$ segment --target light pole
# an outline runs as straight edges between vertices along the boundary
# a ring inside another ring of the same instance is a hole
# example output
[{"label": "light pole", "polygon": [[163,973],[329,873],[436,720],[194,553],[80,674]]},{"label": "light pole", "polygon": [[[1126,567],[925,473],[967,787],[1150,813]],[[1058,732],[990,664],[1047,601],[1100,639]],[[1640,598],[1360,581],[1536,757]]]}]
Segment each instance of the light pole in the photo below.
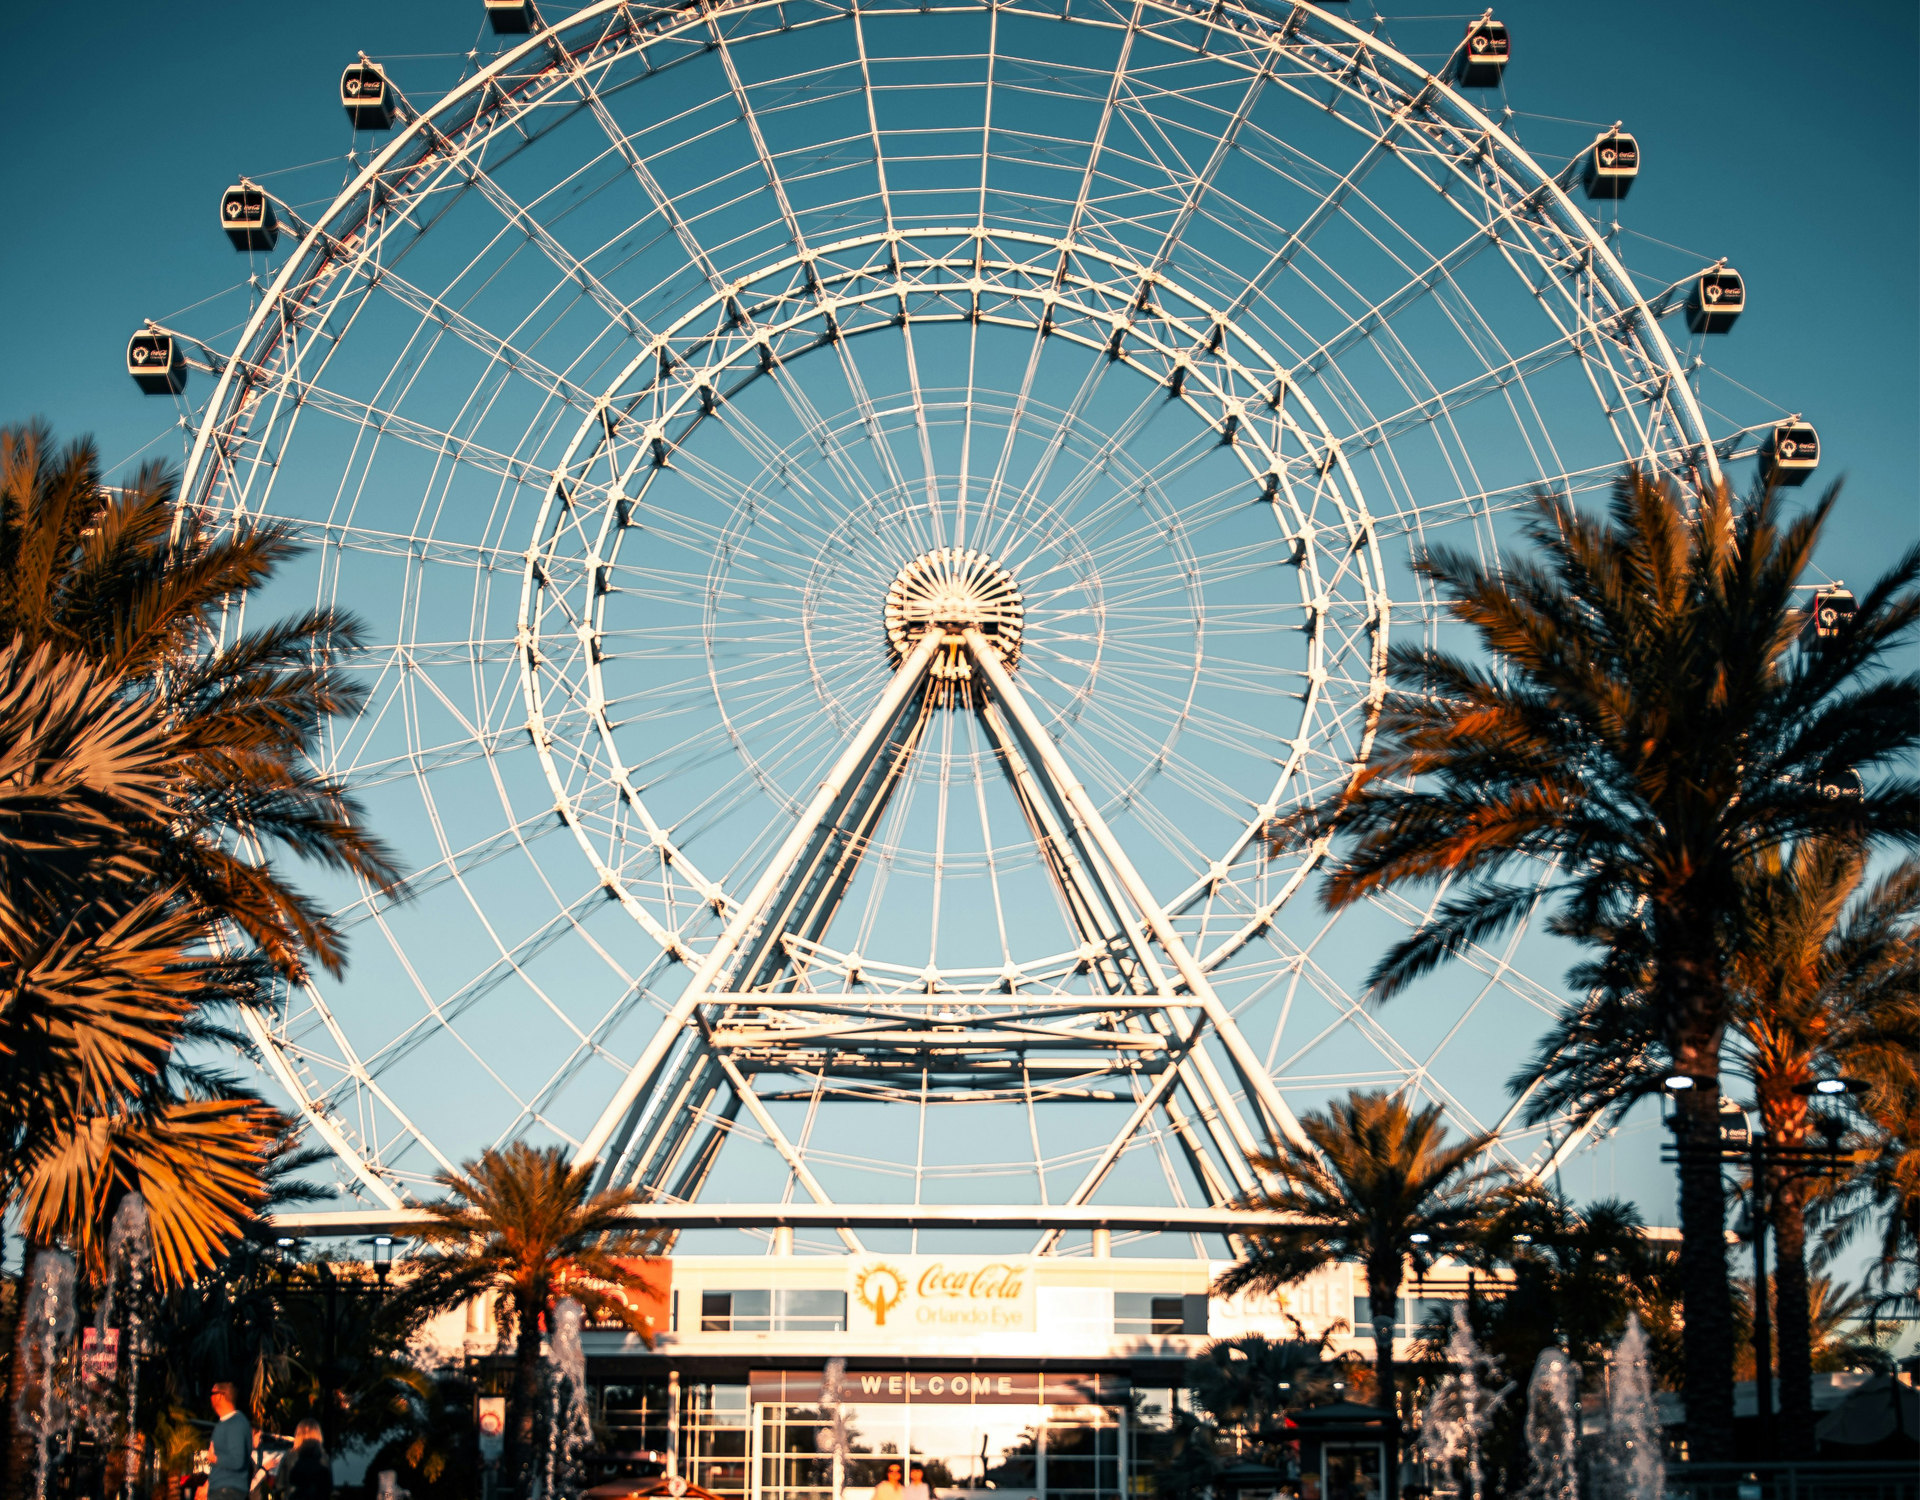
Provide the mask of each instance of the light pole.
[{"label": "light pole", "polygon": [[[1676,1126],[1674,1142],[1663,1150],[1663,1161],[1673,1165],[1703,1158],[1747,1164],[1750,1174],[1749,1211],[1754,1260],[1754,1318],[1753,1335],[1756,1369],[1756,1402],[1763,1445],[1771,1447],[1773,1436],[1773,1315],[1769,1305],[1765,1242],[1773,1204],[1773,1185],[1791,1178],[1838,1176],[1852,1163],[1838,1152],[1844,1124],[1832,1116],[1833,1130],[1817,1120],[1828,1140],[1825,1147],[1771,1145],[1763,1131],[1748,1129],[1744,1112],[1723,1099],[1718,1140],[1704,1143],[1686,1142]],[[1854,1096],[1866,1093],[1870,1087],[1861,1080],[1831,1076],[1796,1085],[1794,1092],[1808,1098]],[[1669,1094],[1683,1093],[1698,1087],[1717,1087],[1717,1081],[1677,1072],[1664,1079],[1663,1088]],[[1728,1125],[1728,1114],[1739,1116],[1738,1126]]]}]

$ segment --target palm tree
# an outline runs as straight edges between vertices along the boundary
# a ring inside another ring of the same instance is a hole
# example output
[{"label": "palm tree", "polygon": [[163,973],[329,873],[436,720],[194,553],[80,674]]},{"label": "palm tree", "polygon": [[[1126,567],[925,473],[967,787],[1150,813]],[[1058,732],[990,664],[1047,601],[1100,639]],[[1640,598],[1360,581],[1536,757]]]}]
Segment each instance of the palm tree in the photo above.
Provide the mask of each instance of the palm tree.
[{"label": "palm tree", "polygon": [[541,1334],[557,1297],[571,1296],[595,1319],[619,1319],[651,1343],[651,1327],[625,1290],[646,1288],[645,1276],[634,1261],[658,1247],[654,1233],[634,1228],[625,1211],[638,1200],[633,1188],[591,1191],[592,1163],[569,1167],[563,1148],[513,1143],[438,1179],[453,1196],[425,1206],[434,1219],[420,1235],[445,1253],[423,1262],[407,1294],[424,1306],[450,1307],[492,1294],[503,1329],[510,1327],[515,1339],[516,1372],[509,1423],[508,1467],[519,1495],[526,1496],[532,1483],[535,1422],[541,1394]]},{"label": "palm tree", "polygon": [[[0,641],[12,640],[26,656],[44,648],[62,675],[88,663],[110,687],[108,716],[147,710],[147,731],[170,739],[164,781],[113,783],[100,791],[124,874],[175,887],[200,909],[239,928],[288,978],[300,979],[309,956],[337,975],[344,957],[340,933],[323,911],[285,882],[263,853],[271,843],[390,891],[400,878],[391,856],[367,831],[343,784],[312,769],[325,721],[360,706],[365,691],[343,675],[341,660],[363,642],[358,622],[334,610],[314,610],[249,630],[237,627],[243,602],[301,549],[283,526],[261,526],[209,537],[199,516],[176,505],[173,473],[151,463],[123,490],[105,489],[94,444],[82,439],[57,452],[44,423],[0,430]],[[34,848],[17,852],[40,890],[63,889],[84,876],[71,863],[88,849]]]},{"label": "palm tree", "polygon": [[[1603,1200],[1578,1208],[1536,1185],[1505,1195],[1475,1244],[1459,1252],[1461,1258],[1488,1268],[1504,1263],[1512,1273],[1505,1293],[1486,1302],[1484,1326],[1476,1323],[1476,1337],[1514,1371],[1524,1370],[1541,1348],[1557,1343],[1589,1374],[1598,1376],[1638,1300],[1659,1276],[1658,1258],[1648,1243],[1638,1209],[1622,1200]],[[1451,1321],[1436,1342],[1444,1348]]]},{"label": "palm tree", "polygon": [[265,979],[257,958],[297,981],[309,956],[337,972],[342,956],[339,935],[320,910],[284,883],[263,851],[275,843],[391,890],[397,872],[340,786],[310,769],[322,724],[361,701],[337,662],[359,639],[352,621],[323,610],[253,630],[237,630],[244,602],[296,548],[282,530],[210,538],[175,506],[172,477],[150,465],[127,491],[106,492],[90,442],[57,451],[43,423],[0,431],[0,1212],[17,1208],[27,1242],[63,1239],[97,1268],[103,1228],[119,1197],[136,1190],[148,1199],[160,1283],[176,1285],[219,1259],[260,1202],[260,1160],[280,1121],[224,1078],[182,1065],[177,1044],[214,1033],[209,1009],[255,998]]},{"label": "palm tree", "polygon": [[[1413,644],[1391,650],[1378,753],[1338,795],[1281,822],[1275,838],[1342,837],[1322,894],[1336,909],[1405,883],[1444,886],[1429,921],[1386,952],[1370,976],[1374,997],[1387,998],[1436,965],[1513,926],[1533,909],[1542,862],[1559,866],[1561,903],[1551,930],[1605,948],[1631,929],[1648,960],[1667,1062],[1698,1085],[1676,1097],[1682,1145],[1715,1145],[1721,1045],[1732,1011],[1731,957],[1724,946],[1745,863],[1802,838],[1911,842],[1920,828],[1920,789],[1901,772],[1920,735],[1920,680],[1883,672],[1883,659],[1920,616],[1920,549],[1912,550],[1862,596],[1851,628],[1795,651],[1803,617],[1793,598],[1837,498],[1837,487],[1791,521],[1770,489],[1737,503],[1724,484],[1686,497],[1665,481],[1627,474],[1603,518],[1542,495],[1525,530],[1536,554],[1489,567],[1466,555],[1436,550],[1419,563],[1453,619],[1473,634],[1484,660]],[[1693,1454],[1706,1461],[1731,1458],[1733,1333],[1718,1160],[1696,1148],[1681,1165],[1688,1417]],[[1826,795],[1855,770],[1867,778],[1859,798]]]},{"label": "palm tree", "polygon": [[[1920,999],[1914,994],[1920,959],[1912,924],[1920,892],[1920,864],[1905,862],[1863,891],[1864,862],[1855,847],[1810,839],[1789,851],[1750,862],[1739,874],[1740,895],[1724,945],[1730,956],[1732,1066],[1752,1082],[1768,1143],[1798,1150],[1810,1144],[1817,1122],[1804,1089],[1821,1073],[1838,1072],[1897,1089],[1920,1042]],[[1647,953],[1630,930],[1598,964],[1576,972],[1596,986],[1591,1003],[1568,1014],[1545,1041],[1532,1067],[1515,1082],[1542,1083],[1529,1111],[1536,1119],[1569,1107],[1580,1120],[1602,1113],[1617,1119],[1637,1100],[1658,1092],[1669,1070],[1664,1051],[1663,1014]],[[1808,1203],[1816,1180],[1777,1162],[1760,1186],[1777,1246],[1782,1457],[1808,1459],[1813,1451],[1812,1374],[1805,1247]]]},{"label": "palm tree", "polygon": [[[1804,1149],[1814,1140],[1816,1120],[1803,1088],[1828,1069],[1895,1087],[1920,1046],[1920,949],[1913,926],[1920,909],[1920,862],[1905,861],[1864,892],[1865,862],[1856,848],[1807,841],[1754,874],[1734,954],[1736,1043],[1741,1067],[1752,1081],[1769,1145]],[[1807,1208],[1814,1179],[1777,1166],[1762,1188],[1775,1238],[1781,1407],[1781,1456],[1792,1462],[1814,1456],[1812,1389],[1814,1338],[1806,1250]]]},{"label": "palm tree", "polygon": [[[252,1002],[262,975],[257,964],[208,954],[206,919],[172,889],[150,887],[112,835],[123,812],[164,806],[169,754],[167,729],[151,705],[119,700],[114,670],[0,643],[0,1210],[17,1211],[29,1262],[42,1245],[65,1242],[96,1282],[104,1269],[106,1228],[123,1195],[138,1191],[148,1203],[155,1276],[161,1286],[178,1286],[209,1267],[250,1222],[259,1194],[259,1153],[276,1128],[273,1112],[178,1061],[174,1048],[184,1040],[229,1040],[206,1019],[210,1007]],[[19,1475],[22,1453],[17,1440],[3,1446],[9,1471]],[[15,1361],[9,1394],[16,1399],[25,1366]],[[24,1307],[16,1302],[7,1326],[15,1333]],[[65,883],[37,879],[51,864]]]},{"label": "palm tree", "polygon": [[1823,1252],[1830,1254],[1846,1247],[1861,1231],[1872,1231],[1878,1242],[1866,1294],[1872,1316],[1909,1321],[1920,1315],[1920,1073],[1909,1065],[1903,1077],[1882,1080],[1862,1103],[1867,1127],[1856,1139],[1859,1167],[1826,1209],[1827,1227],[1823,1235]]},{"label": "palm tree", "polygon": [[1326,1361],[1326,1338],[1274,1340],[1258,1335],[1212,1341],[1188,1366],[1187,1383],[1195,1401],[1219,1426],[1255,1448],[1264,1463],[1272,1459],[1269,1449],[1282,1440],[1287,1411],[1310,1405],[1332,1393],[1334,1367]]},{"label": "palm tree", "polygon": [[[1806,1278],[1811,1369],[1817,1374],[1865,1370],[1890,1374],[1895,1365],[1882,1336],[1874,1335],[1872,1297],[1865,1291],[1821,1273]],[[1750,1343],[1742,1349],[1737,1367],[1740,1379],[1757,1378],[1757,1363]],[[1777,1308],[1782,1286],[1778,1277],[1768,1277],[1769,1308]],[[1753,1284],[1750,1280],[1740,1283],[1740,1295],[1751,1305]]]},{"label": "palm tree", "polygon": [[1413,1109],[1396,1093],[1353,1091],[1325,1111],[1304,1113],[1299,1123],[1309,1145],[1287,1142],[1278,1153],[1254,1162],[1271,1184],[1249,1195],[1248,1205],[1296,1216],[1298,1223],[1252,1234],[1246,1256],[1218,1278],[1214,1290],[1223,1296],[1249,1289],[1271,1293],[1334,1261],[1358,1262],[1365,1266],[1374,1345],[1375,1404],[1396,1414],[1393,1344],[1401,1290],[1409,1263],[1422,1275],[1445,1245],[1468,1239],[1484,1221],[1499,1172],[1496,1168],[1471,1169],[1492,1139],[1482,1134],[1449,1146],[1438,1105]]}]

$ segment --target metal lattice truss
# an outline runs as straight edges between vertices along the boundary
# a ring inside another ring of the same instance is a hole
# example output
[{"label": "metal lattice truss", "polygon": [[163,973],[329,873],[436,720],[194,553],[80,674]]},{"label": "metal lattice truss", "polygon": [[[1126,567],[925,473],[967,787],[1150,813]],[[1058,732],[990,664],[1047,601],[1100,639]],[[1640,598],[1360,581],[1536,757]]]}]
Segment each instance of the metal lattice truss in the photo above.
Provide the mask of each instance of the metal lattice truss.
[{"label": "metal lattice truss", "polygon": [[[1680,299],[1629,275],[1610,236],[1496,120],[1380,39],[1313,5],[1041,0],[996,5],[739,0],[660,9],[607,0],[531,36],[401,122],[322,211],[277,205],[299,244],[262,278],[232,347],[195,343],[213,391],[194,412],[186,497],[222,525],[277,520],[316,544],[303,584],[374,622],[366,711],[335,734],[326,763],[368,798],[415,871],[402,893],[339,892],[339,919],[362,934],[346,986],[307,985],[249,1023],[265,1067],[371,1201],[395,1207],[477,1145],[532,1133],[667,1203],[720,1196],[881,1202],[862,1172],[938,1195],[941,1180],[1029,1176],[1041,1202],[1226,1203],[1252,1183],[1246,1157],[1297,1131],[1293,1111],[1345,1086],[1409,1086],[1537,1170],[1566,1139],[1515,1127],[1498,1080],[1563,1001],[1522,972],[1522,941],[1468,955],[1427,1009],[1371,1010],[1356,998],[1371,953],[1425,910],[1397,896],[1340,925],[1300,900],[1323,848],[1276,846],[1273,819],[1340,786],[1369,755],[1389,639],[1437,639],[1437,613],[1407,559],[1433,541],[1497,551],[1502,516],[1536,492],[1593,493],[1627,462],[1714,478],[1745,430],[1713,438],[1666,326]],[[934,1142],[930,1119],[996,1121]]]},{"label": "metal lattice truss", "polygon": [[[696,1200],[730,1122],[743,1104],[816,1202],[831,1201],[753,1087],[758,1076],[822,1097],[907,1102],[935,1087],[948,1101],[1114,1099],[1132,1089],[1133,1109],[1064,1205],[1085,1205],[1144,1122],[1159,1110],[1214,1207],[1224,1207],[1252,1186],[1247,1160],[1287,1135],[1304,1142],[1295,1119],[1193,956],[1015,683],[970,594],[932,601],[916,644],[745,903],[736,911],[580,1153],[606,1159],[606,1180],[631,1182],[667,1201]],[[876,978],[869,992],[846,992],[867,977],[859,958],[821,945],[905,764],[943,704],[978,712],[1081,942],[1027,972]],[[1222,1045],[1265,1132],[1250,1129],[1201,1039],[1208,1030]],[[946,650],[964,651],[960,682],[936,671]],[[1072,986],[1076,974],[1093,975],[1098,995]],[[849,1248],[862,1249],[852,1229],[840,1230]]]}]

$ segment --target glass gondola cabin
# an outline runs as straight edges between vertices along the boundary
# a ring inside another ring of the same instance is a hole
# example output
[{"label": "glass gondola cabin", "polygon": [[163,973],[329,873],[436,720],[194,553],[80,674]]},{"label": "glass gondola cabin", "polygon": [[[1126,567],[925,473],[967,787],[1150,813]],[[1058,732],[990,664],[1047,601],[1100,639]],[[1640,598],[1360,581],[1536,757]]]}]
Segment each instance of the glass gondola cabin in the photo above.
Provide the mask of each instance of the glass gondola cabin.
[{"label": "glass gondola cabin", "polygon": [[1686,304],[1686,321],[1690,333],[1724,333],[1730,331],[1744,307],[1745,299],[1744,281],[1736,271],[1723,267],[1701,273],[1690,287]]},{"label": "glass gondola cabin", "polygon": [[1777,424],[1761,448],[1760,463],[1764,477],[1781,486],[1800,486],[1817,469],[1819,460],[1819,441],[1814,427],[1802,421]]},{"label": "glass gondola cabin", "polygon": [[362,62],[352,64],[344,70],[341,80],[341,101],[355,129],[384,130],[391,128],[394,118],[390,87],[382,69],[378,64]]},{"label": "glass gondola cabin", "polygon": [[1510,42],[1507,30],[1503,23],[1487,18],[1470,22],[1455,68],[1456,81],[1467,88],[1494,88],[1499,86],[1510,55]]},{"label": "glass gondola cabin", "polygon": [[222,226],[237,251],[271,251],[275,246],[278,231],[272,205],[266,194],[258,188],[243,184],[231,187],[222,194],[220,213]]},{"label": "glass gondola cabin", "polygon": [[1630,134],[1614,131],[1601,135],[1594,143],[1585,160],[1583,168],[1583,186],[1586,196],[1592,200],[1618,200],[1626,197],[1638,173],[1640,156],[1637,140]]},{"label": "glass gondola cabin", "polygon": [[183,352],[172,335],[154,332],[138,332],[130,340],[127,352],[127,370],[141,391],[147,394],[178,394],[184,390],[187,374]]},{"label": "glass gondola cabin", "polygon": [[533,12],[530,0],[485,0],[485,11],[493,33],[497,35],[526,35],[532,30]]},{"label": "glass gondola cabin", "polygon": [[1852,591],[1836,586],[1816,590],[1802,633],[1802,639],[1830,639],[1838,636],[1850,625],[1856,615],[1857,603]]}]

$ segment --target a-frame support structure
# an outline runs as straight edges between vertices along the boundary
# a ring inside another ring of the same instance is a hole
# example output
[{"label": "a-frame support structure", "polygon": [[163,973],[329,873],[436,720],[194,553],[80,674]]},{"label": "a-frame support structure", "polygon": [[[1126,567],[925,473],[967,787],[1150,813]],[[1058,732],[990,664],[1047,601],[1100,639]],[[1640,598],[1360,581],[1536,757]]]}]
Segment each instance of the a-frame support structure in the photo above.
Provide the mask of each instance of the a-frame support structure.
[{"label": "a-frame support structure", "polygon": [[[578,1153],[600,1163],[599,1182],[633,1184],[653,1203],[696,1201],[742,1109],[785,1161],[795,1182],[820,1204],[830,1199],[767,1105],[777,1099],[873,1100],[907,1079],[945,1102],[1087,1098],[1132,1101],[1132,1108],[1064,1204],[1087,1205],[1127,1146],[1153,1117],[1162,1120],[1212,1207],[1226,1207],[1255,1184],[1249,1159],[1300,1133],[1293,1115],[1202,970],[1016,684],[1021,608],[1010,578],[977,553],[942,550],[904,567],[886,609],[896,672],[747,897],[737,908]],[[978,713],[1078,938],[1081,986],[1040,992],[1010,971],[994,986],[856,990],[844,976],[836,992],[823,992],[803,973],[804,959],[818,949],[933,714]],[[863,1249],[852,1228],[838,1229],[850,1250]],[[1061,1231],[1047,1231],[1035,1250],[1050,1251]]]}]

